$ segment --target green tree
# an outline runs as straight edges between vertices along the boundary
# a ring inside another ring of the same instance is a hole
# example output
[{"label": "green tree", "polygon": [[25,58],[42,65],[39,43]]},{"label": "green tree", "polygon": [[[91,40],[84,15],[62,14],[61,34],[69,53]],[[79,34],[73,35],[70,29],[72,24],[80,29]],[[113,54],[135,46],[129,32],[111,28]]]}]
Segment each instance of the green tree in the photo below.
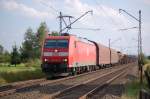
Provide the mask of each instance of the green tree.
[{"label": "green tree", "polygon": [[3,47],[4,46],[0,45],[0,63],[4,62],[3,61]]},{"label": "green tree", "polygon": [[47,26],[45,22],[41,22],[41,23],[37,31],[37,37],[39,42],[40,48],[42,46],[44,39],[48,30]]},{"label": "green tree", "polygon": [[10,63],[11,59],[11,57],[10,53],[6,50],[5,49],[3,56],[3,60],[4,58],[3,62],[6,63]]},{"label": "green tree", "polygon": [[29,59],[33,59],[40,58],[41,53],[41,49],[44,39],[46,35],[46,33],[48,30],[47,26],[45,22],[41,22],[41,23],[38,29],[37,28],[37,33],[33,33],[32,29],[30,28],[29,27],[25,33],[24,42],[22,43],[22,47],[20,47],[21,57],[21,59],[25,62],[29,60]]},{"label": "green tree", "polygon": [[0,45],[0,63],[10,63],[10,54],[6,49],[5,51],[2,45]]},{"label": "green tree", "polygon": [[16,46],[15,44],[13,47],[13,49],[11,53],[11,64],[17,66],[15,65],[20,63],[20,55]]},{"label": "green tree", "polygon": [[59,33],[56,31],[52,31],[51,35],[54,36],[59,36]]},{"label": "green tree", "polygon": [[150,60],[150,56],[148,56],[149,61]]},{"label": "green tree", "polygon": [[2,45],[0,45],[0,54],[2,54],[4,49]]},{"label": "green tree", "polygon": [[48,31],[48,30],[47,26],[45,22],[41,22],[41,23],[38,29],[37,30],[36,37],[38,37],[34,40],[36,40],[36,47],[35,51],[37,59],[38,58],[40,58],[41,52],[41,48],[43,44],[46,34]]},{"label": "green tree", "polygon": [[24,42],[22,43],[22,47],[20,47],[21,57],[22,60],[26,62],[26,61],[30,59],[35,58],[35,50],[37,46],[36,42],[37,43],[36,37],[31,28],[28,28],[26,32],[25,33]]}]

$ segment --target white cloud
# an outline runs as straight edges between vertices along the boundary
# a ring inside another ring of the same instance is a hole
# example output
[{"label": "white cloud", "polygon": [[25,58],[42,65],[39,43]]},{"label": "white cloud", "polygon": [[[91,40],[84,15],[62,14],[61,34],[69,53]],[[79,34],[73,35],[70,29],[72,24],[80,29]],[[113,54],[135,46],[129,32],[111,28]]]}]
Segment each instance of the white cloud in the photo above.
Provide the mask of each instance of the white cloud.
[{"label": "white cloud", "polygon": [[145,4],[150,5],[150,0],[142,0]]},{"label": "white cloud", "polygon": [[110,30],[115,30],[115,31],[121,28],[126,28],[124,27],[132,26],[128,19],[126,17],[125,18],[123,14],[119,14],[119,13],[118,9],[115,9],[106,5],[100,5],[96,4],[92,5],[81,1],[82,0],[65,0],[64,4],[65,8],[63,9],[65,13],[68,13],[76,17],[78,17],[85,12],[91,10],[93,10],[93,16],[89,15],[88,15],[80,20],[79,21],[81,25],[79,26],[84,25],[84,27],[99,27],[103,29]]},{"label": "white cloud", "polygon": [[39,11],[34,8],[28,6],[21,3],[19,3],[13,0],[3,0],[1,1],[0,2],[0,7],[7,10],[12,11],[20,12],[22,14],[29,17],[36,18],[46,18],[51,17],[53,16],[48,13],[49,12]]},{"label": "white cloud", "polygon": [[[82,0],[33,0],[34,2],[33,6],[31,7],[28,6],[22,3],[12,0],[0,0],[0,7],[9,11],[14,11],[18,13],[20,13],[26,16],[33,18],[45,18],[56,19],[57,14],[59,15],[58,11],[62,11],[63,15],[71,15],[75,17],[76,18],[78,17],[85,12],[91,10],[93,10],[93,16],[89,15],[88,15],[84,17],[79,21],[72,26],[72,27],[95,28],[99,28],[103,30],[99,31],[87,31],[75,30],[71,30],[71,32],[70,33],[81,36],[82,37],[86,37],[92,40],[94,40],[98,42],[101,42],[106,45],[108,44],[108,38],[114,39],[114,40],[120,37],[124,39],[118,43],[116,44],[120,44],[123,47],[129,47],[127,46],[136,44],[136,41],[134,44],[134,42],[130,40],[132,37],[136,37],[137,33],[136,30],[122,31],[117,31],[117,29],[124,28],[133,27],[131,26],[136,26],[137,22],[136,24],[132,24],[132,18],[130,21],[130,17],[128,17],[122,16],[126,14],[119,14],[118,9],[113,8],[107,5],[99,4],[92,4],[85,2],[80,1]],[[147,40],[148,42],[149,38],[148,40],[149,35],[147,34],[149,31],[149,25],[148,23],[146,32],[145,33],[143,32],[143,36],[146,37],[148,38],[146,39],[144,39],[143,42]],[[34,4],[39,6],[39,8],[41,10],[38,10],[34,8]],[[146,48],[148,49],[145,49],[147,53],[150,53],[149,50],[150,48]],[[49,24],[54,26],[54,28],[57,28],[57,26],[52,25],[55,23],[49,23]],[[148,46],[148,43],[143,43],[143,45]],[[45,3],[47,5],[42,4],[41,2]],[[40,8],[42,8],[45,10],[44,11],[41,9]],[[53,10],[56,9],[57,11]],[[144,35],[148,35],[146,36],[144,36]],[[136,47],[135,50],[136,52]],[[147,1],[149,0],[145,0]],[[55,13],[55,17],[54,15]]]},{"label": "white cloud", "polygon": [[[91,5],[87,3],[83,2],[80,1],[82,0],[60,0],[62,1],[58,0],[35,0],[35,2],[37,2],[41,4],[41,2],[46,4],[50,6],[49,7],[52,7],[56,9],[54,10],[61,11],[65,15],[72,15],[76,18],[78,17],[85,12],[91,10],[93,10],[93,16],[88,15],[80,20],[79,19],[80,24],[87,26],[96,26],[94,25],[100,26],[104,25],[108,27],[113,27],[109,25],[117,26],[119,29],[121,26],[124,27],[129,26],[129,22],[128,19],[127,19],[121,14],[119,14],[118,9],[116,10],[108,6],[104,5]],[[53,8],[49,8],[51,9]],[[57,11],[56,13],[58,13]]]}]

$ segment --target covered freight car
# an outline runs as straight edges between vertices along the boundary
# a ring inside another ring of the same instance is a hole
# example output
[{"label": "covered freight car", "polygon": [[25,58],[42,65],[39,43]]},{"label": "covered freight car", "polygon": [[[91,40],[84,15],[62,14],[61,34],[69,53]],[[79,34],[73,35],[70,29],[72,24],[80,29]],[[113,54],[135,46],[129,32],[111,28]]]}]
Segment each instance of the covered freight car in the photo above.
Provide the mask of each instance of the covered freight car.
[{"label": "covered freight car", "polygon": [[119,63],[120,58],[118,52],[115,50],[105,46],[101,44],[98,44],[99,54],[99,64],[100,68],[104,68],[105,67],[114,65]]}]

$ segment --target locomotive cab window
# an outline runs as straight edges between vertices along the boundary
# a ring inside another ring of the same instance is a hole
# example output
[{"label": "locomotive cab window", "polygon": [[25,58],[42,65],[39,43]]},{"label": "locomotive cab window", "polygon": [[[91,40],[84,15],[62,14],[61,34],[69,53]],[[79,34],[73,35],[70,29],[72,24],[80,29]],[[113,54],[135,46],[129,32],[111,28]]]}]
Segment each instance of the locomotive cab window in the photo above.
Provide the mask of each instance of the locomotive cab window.
[{"label": "locomotive cab window", "polygon": [[68,40],[46,40],[44,46],[46,48],[67,48],[69,43],[68,44]]}]

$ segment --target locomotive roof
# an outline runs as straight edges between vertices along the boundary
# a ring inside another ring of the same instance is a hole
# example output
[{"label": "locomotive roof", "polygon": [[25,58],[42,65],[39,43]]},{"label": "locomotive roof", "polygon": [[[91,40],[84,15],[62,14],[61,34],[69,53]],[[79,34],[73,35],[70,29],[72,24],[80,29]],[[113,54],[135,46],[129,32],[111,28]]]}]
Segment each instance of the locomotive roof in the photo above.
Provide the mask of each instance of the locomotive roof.
[{"label": "locomotive roof", "polygon": [[68,39],[72,36],[73,36],[78,39],[75,40],[79,41],[90,44],[94,44],[93,43],[83,38],[79,37],[78,37],[75,35],[62,36],[53,36],[49,35],[45,38],[48,39]]},{"label": "locomotive roof", "polygon": [[47,36],[46,39],[69,39],[71,37],[69,36]]}]

